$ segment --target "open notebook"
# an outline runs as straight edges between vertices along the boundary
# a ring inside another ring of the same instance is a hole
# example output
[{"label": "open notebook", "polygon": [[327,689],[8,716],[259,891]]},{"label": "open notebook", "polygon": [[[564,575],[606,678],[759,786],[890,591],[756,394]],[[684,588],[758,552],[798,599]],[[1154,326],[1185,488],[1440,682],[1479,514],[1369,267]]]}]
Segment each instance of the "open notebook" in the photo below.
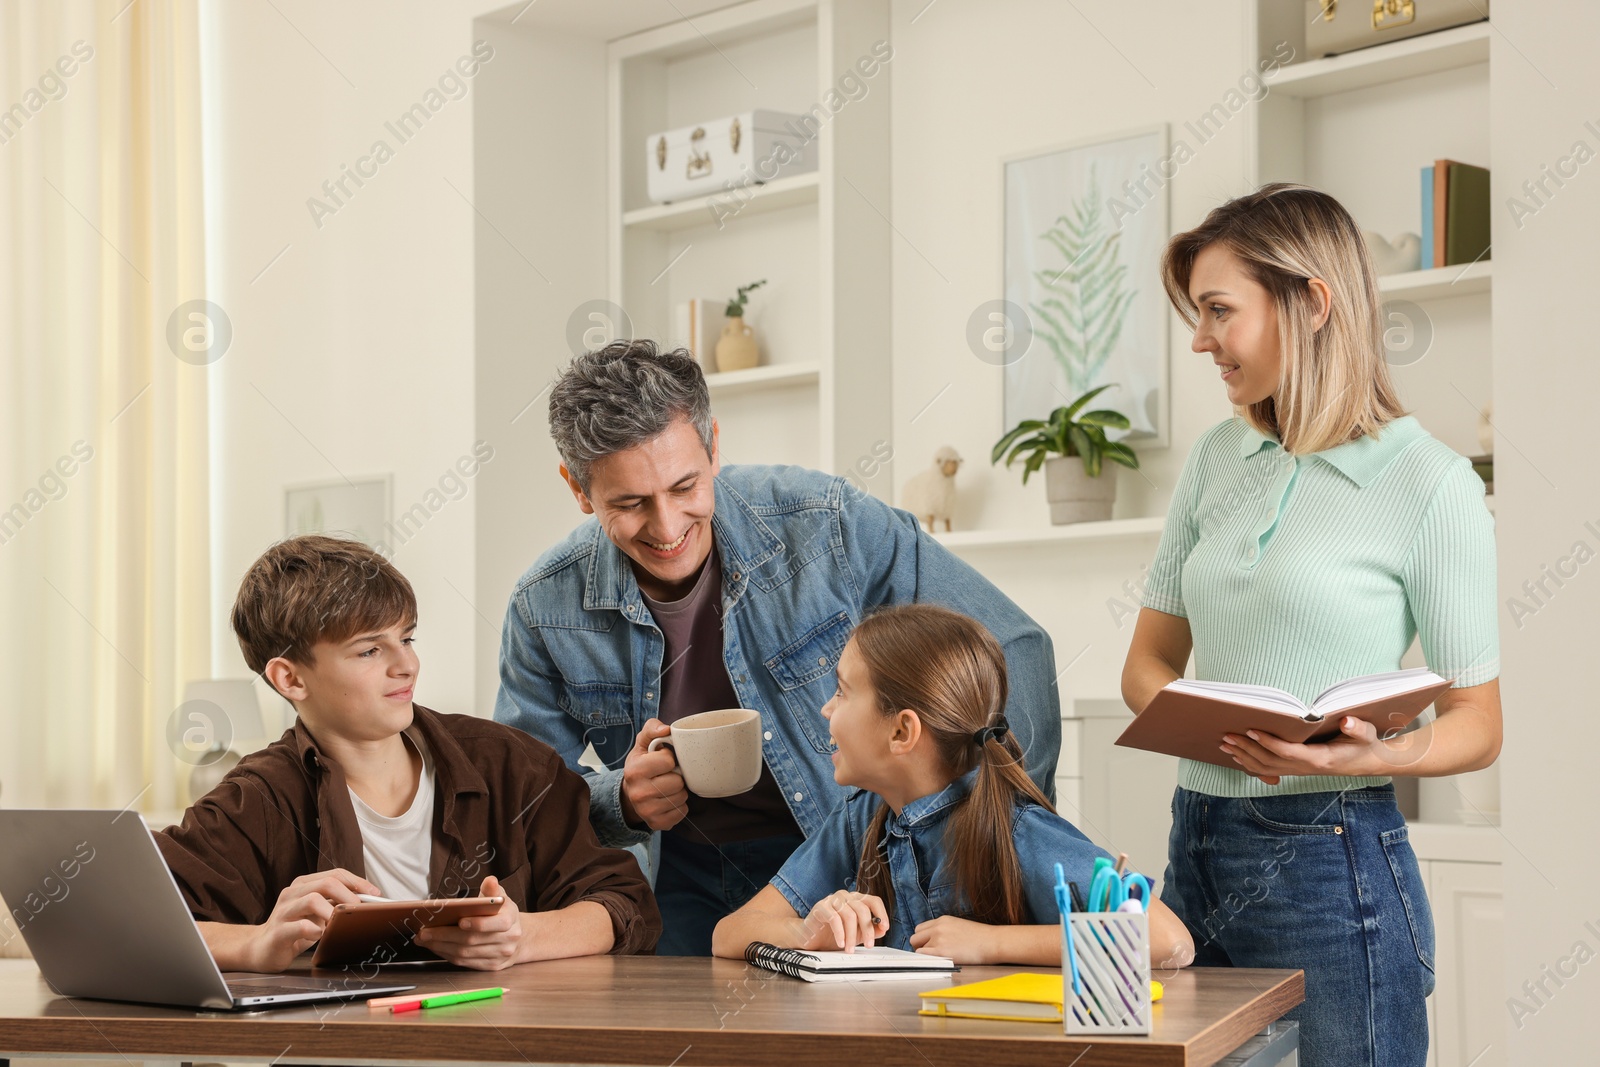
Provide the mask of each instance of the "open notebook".
[{"label": "open notebook", "polygon": [[1117,745],[1174,755],[1226,767],[1238,766],[1220,748],[1224,734],[1242,735],[1249,730],[1267,732],[1288,741],[1304,743],[1325,740],[1339,733],[1339,719],[1347,714],[1374,724],[1380,737],[1395,733],[1409,724],[1452,683],[1425,667],[1354,677],[1327,688],[1309,706],[1283,690],[1266,686],[1178,679],[1166,685],[1119,737]]},{"label": "open notebook", "polygon": [[913,978],[952,972],[958,969],[952,959],[879,946],[855,948],[852,952],[785,949],[763,942],[755,942],[747,947],[745,957],[748,963],[812,982],[879,980]]}]

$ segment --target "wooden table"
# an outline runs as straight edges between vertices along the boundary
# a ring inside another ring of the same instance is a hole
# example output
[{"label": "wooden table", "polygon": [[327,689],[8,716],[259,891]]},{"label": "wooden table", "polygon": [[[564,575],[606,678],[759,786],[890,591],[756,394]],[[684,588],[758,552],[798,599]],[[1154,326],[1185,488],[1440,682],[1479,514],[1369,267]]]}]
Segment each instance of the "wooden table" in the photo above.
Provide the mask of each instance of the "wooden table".
[{"label": "wooden table", "polygon": [[[0,1057],[47,1054],[127,1060],[258,1059],[281,1063],[464,1061],[480,1062],[693,1065],[775,1064],[790,1067],[843,1063],[869,1067],[995,1067],[1014,1064],[1089,1067],[1215,1064],[1305,998],[1302,971],[1190,968],[1167,980],[1149,1038],[1067,1038],[1059,1025],[919,1017],[917,992],[953,984],[945,978],[826,985],[806,983],[734,961],[697,958],[598,957],[524,965],[492,975],[452,970],[422,971],[404,979],[429,992],[501,984],[513,990],[503,999],[396,1016],[372,1011],[360,1002],[248,1013],[221,1013],[58,998],[51,993],[31,961],[0,961]],[[992,978],[1021,969],[972,967],[959,972],[958,983]]]}]

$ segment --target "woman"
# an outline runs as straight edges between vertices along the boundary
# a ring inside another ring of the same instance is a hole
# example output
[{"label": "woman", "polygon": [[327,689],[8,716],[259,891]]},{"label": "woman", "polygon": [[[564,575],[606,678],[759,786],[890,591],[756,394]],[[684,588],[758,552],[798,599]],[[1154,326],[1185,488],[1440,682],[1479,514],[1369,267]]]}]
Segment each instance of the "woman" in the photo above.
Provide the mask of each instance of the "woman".
[{"label": "woman", "polygon": [[1472,466],[1403,413],[1387,371],[1375,274],[1359,229],[1337,200],[1304,186],[1278,183],[1231,201],[1170,242],[1161,267],[1169,298],[1195,333],[1192,349],[1212,356],[1237,415],[1203,434],[1189,456],[1174,495],[1122,678],[1123,698],[1137,714],[1184,669],[1192,650],[1200,679],[1278,686],[1307,702],[1333,682],[1395,668],[1416,635],[1431,669],[1452,680],[1430,725],[1393,738],[1347,716],[1333,741],[1307,746],[1256,733],[1223,737],[1232,769],[1184,759],[1180,766],[1163,899],[1188,924],[1197,942],[1196,964],[1303,968],[1307,1001],[1288,1016],[1300,1021],[1306,1067],[1401,1067],[1426,1061],[1426,997],[1433,989],[1433,924],[1390,775],[1444,776],[1489,766],[1498,754],[1501,736],[1492,521]]}]

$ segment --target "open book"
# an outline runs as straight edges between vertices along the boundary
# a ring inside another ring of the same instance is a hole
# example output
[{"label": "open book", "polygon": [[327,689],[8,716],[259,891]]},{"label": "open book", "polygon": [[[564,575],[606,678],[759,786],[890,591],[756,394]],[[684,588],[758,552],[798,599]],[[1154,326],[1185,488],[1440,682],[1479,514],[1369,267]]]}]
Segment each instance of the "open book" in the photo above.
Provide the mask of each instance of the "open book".
[{"label": "open book", "polygon": [[763,942],[753,942],[746,949],[745,957],[748,963],[812,982],[877,980],[912,978],[949,973],[958,969],[952,959],[880,946],[855,948],[852,952],[785,949]]},{"label": "open book", "polygon": [[1118,738],[1117,745],[1174,755],[1230,768],[1238,766],[1220,748],[1224,734],[1242,735],[1253,728],[1291,742],[1314,743],[1338,735],[1341,716],[1350,715],[1373,724],[1380,737],[1391,735],[1409,724],[1452,683],[1425,667],[1355,677],[1333,685],[1317,696],[1309,707],[1284,690],[1266,686],[1178,679],[1164,687]]}]

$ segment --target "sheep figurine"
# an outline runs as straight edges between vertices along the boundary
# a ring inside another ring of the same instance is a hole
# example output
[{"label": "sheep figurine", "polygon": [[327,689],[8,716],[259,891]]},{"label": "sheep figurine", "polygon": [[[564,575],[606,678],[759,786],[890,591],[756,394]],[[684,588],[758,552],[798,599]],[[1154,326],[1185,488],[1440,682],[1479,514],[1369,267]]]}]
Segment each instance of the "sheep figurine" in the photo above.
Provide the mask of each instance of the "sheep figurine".
[{"label": "sheep figurine", "polygon": [[933,467],[920,472],[909,479],[902,489],[901,506],[926,523],[929,533],[934,532],[935,521],[942,519],[946,533],[951,530],[951,519],[956,499],[955,476],[963,460],[953,448],[945,445],[936,451]]}]

